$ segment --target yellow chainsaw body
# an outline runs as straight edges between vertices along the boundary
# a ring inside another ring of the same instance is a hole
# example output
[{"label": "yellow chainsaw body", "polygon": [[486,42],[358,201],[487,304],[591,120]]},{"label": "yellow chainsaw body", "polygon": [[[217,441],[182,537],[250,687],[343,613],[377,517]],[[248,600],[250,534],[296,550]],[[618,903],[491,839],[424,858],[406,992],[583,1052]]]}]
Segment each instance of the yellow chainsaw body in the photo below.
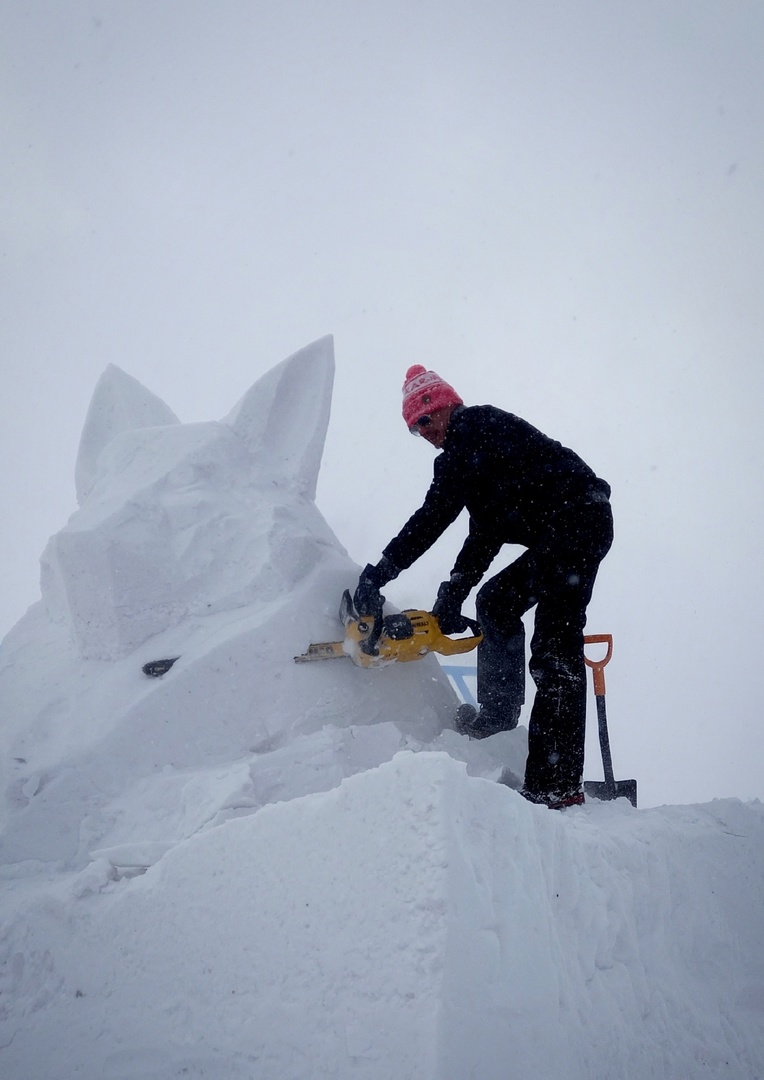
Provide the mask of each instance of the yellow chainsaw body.
[{"label": "yellow chainsaw body", "polygon": [[364,651],[363,645],[372,634],[374,621],[360,617],[348,620],[345,627],[346,635],[343,641],[311,644],[305,654],[295,657],[296,662],[301,663],[316,660],[349,658],[356,665],[365,668],[379,668],[391,663],[417,661],[433,651],[446,656],[466,653],[475,648],[482,639],[482,634],[478,633],[464,638],[452,638],[442,633],[437,618],[427,611],[409,609],[403,613],[410,621],[413,631],[412,635],[402,638],[393,638],[383,630],[373,653]]}]

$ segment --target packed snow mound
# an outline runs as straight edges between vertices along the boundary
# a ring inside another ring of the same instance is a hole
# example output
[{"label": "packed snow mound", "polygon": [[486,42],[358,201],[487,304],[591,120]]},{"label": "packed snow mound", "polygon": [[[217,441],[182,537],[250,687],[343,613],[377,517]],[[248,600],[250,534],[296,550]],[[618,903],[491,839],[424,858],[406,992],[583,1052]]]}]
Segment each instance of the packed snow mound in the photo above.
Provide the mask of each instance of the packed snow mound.
[{"label": "packed snow mound", "polygon": [[467,776],[463,766],[444,753],[400,753],[391,762],[348,779],[332,791],[281,803],[193,838],[169,851],[142,877],[132,878],[103,855],[80,874],[33,903],[20,891],[3,937],[6,950],[2,1059],[7,1077],[54,1080],[164,1080],[172,1076],[226,1080],[335,1078],[339,1080],[528,1080],[754,1079],[764,1070],[764,969],[760,948],[764,889],[764,812],[736,801],[636,813],[627,805],[590,804],[561,816],[530,804],[504,786]]}]

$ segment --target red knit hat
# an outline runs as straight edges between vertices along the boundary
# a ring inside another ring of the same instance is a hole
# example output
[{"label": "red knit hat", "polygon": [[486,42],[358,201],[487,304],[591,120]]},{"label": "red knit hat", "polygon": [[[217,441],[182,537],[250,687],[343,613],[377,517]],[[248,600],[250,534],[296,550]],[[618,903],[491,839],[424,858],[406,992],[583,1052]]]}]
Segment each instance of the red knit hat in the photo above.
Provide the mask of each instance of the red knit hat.
[{"label": "red knit hat", "polygon": [[421,417],[441,408],[463,404],[463,400],[452,387],[433,371],[426,370],[422,365],[414,365],[408,369],[403,387],[403,403],[402,410],[404,420],[409,428]]}]

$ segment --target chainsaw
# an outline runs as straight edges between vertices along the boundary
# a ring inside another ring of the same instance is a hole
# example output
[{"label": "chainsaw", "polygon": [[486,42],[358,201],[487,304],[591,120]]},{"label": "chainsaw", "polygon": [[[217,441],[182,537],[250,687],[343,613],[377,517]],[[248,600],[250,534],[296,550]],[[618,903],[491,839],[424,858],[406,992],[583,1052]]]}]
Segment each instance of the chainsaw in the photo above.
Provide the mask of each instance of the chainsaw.
[{"label": "chainsaw", "polygon": [[354,607],[349,590],[344,590],[338,615],[345,628],[345,640],[310,644],[307,652],[294,658],[296,663],[348,658],[356,665],[365,668],[379,668],[394,662],[409,662],[417,660],[432,652],[448,655],[462,654],[471,651],[482,641],[482,635],[475,620],[465,619],[472,634],[463,638],[452,638],[442,633],[437,618],[431,613],[421,610],[412,609],[378,618],[358,615]]}]

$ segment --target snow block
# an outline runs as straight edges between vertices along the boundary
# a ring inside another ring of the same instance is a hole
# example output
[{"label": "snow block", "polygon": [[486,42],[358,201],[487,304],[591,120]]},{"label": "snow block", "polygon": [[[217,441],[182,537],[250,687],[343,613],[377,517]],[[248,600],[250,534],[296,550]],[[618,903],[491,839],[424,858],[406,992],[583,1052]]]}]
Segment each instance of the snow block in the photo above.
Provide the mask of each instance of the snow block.
[{"label": "snow block", "polygon": [[762,924],[764,825],[762,807],[735,802],[641,812],[606,804],[555,815],[498,784],[474,778],[444,753],[403,754],[327,793],[272,805],[247,818],[231,821],[168,851],[141,877],[115,880],[111,863],[98,859],[63,892],[19,907],[18,918],[7,920],[3,943],[17,961],[5,968],[6,1011],[0,1031],[6,1075],[105,1080],[138,1076],[150,1080],[176,1075],[233,1080],[278,1076],[280,1080],[330,1076],[338,1080],[610,1080],[756,1077],[764,1067]]}]

